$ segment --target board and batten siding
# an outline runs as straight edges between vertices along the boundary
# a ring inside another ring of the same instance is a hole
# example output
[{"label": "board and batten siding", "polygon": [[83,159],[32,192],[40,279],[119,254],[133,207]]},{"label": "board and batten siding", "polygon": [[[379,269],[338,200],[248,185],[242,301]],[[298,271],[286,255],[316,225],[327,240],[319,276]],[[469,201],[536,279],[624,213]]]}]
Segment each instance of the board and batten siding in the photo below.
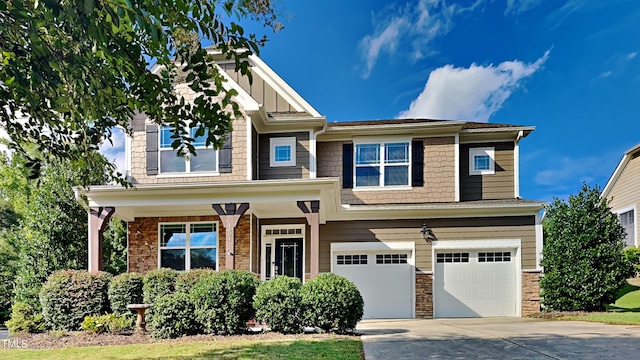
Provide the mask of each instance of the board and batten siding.
[{"label": "board and batten siding", "polygon": [[263,79],[256,73],[252,73],[253,80],[250,84],[248,77],[243,75],[240,73],[235,71],[235,64],[229,63],[218,64],[234,81],[254,99],[259,103],[263,105],[266,112],[278,112],[282,113],[297,112],[294,108]]},{"label": "board and batten siding", "polygon": [[[309,178],[309,159],[310,155],[309,146],[309,132],[296,132],[292,133],[281,133],[259,134],[259,165],[258,174],[260,180],[287,179],[296,179]],[[285,138],[287,137],[296,137],[296,162],[295,166],[270,167],[270,138]]]},{"label": "board and batten siding", "polygon": [[[320,272],[329,272],[331,268],[331,256],[330,251],[331,243],[352,242],[379,242],[414,241],[416,252],[416,271],[423,272],[432,272],[432,246],[425,241],[420,232],[423,220],[381,220],[379,221],[337,221],[320,225]],[[457,219],[432,219],[427,222],[441,243],[451,240],[483,240],[506,239],[521,239],[522,269],[536,269],[536,250],[535,217],[533,216],[492,217]]]},{"label": "board and batten siding", "polygon": [[640,237],[640,224],[638,211],[640,211],[640,151],[633,155],[615,183],[612,187],[609,194],[610,206],[614,212],[619,212],[623,210],[629,209],[635,206],[634,218],[636,226],[636,243]]},{"label": "board and batten siding", "polygon": [[[514,142],[500,142],[498,143],[483,143],[461,144],[460,149],[460,195],[461,201],[502,199],[510,199],[515,197],[514,168]],[[486,148],[495,148],[495,173],[490,175],[469,175],[469,148]]]}]

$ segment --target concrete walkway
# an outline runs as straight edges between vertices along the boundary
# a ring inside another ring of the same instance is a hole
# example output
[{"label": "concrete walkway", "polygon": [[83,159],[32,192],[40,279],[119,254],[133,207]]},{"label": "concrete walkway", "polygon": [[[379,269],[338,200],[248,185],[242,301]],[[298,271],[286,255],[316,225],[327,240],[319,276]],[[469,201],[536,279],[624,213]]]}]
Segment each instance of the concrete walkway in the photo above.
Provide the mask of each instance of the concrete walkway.
[{"label": "concrete walkway", "polygon": [[640,326],[624,326],[572,321],[552,321],[523,318],[484,318],[480,319],[395,320],[364,320],[356,328],[362,335],[366,360],[387,359],[579,359],[640,359]]}]

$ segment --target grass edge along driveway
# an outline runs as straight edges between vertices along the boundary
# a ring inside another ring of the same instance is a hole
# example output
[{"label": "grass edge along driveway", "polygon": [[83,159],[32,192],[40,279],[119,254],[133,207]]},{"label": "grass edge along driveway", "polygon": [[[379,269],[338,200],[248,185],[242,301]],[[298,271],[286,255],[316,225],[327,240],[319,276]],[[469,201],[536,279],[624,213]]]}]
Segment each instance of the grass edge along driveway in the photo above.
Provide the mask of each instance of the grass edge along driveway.
[{"label": "grass edge along driveway", "polygon": [[362,344],[359,338],[349,339],[341,339],[311,340],[285,340],[259,341],[253,340],[219,341],[179,343],[164,343],[91,347],[79,347],[59,349],[32,350],[24,349],[0,349],[0,358],[7,356],[12,359],[18,360],[27,359],[48,359],[55,360],[80,359],[85,360],[89,358],[93,360],[104,359],[216,359],[220,358],[231,359],[322,359],[359,360],[363,358]]}]

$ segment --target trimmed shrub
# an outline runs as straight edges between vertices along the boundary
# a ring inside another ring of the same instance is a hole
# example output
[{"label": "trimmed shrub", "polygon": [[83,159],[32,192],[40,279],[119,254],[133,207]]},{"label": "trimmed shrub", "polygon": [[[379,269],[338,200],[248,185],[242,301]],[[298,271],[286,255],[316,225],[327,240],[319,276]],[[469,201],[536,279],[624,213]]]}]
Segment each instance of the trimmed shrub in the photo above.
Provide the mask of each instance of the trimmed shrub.
[{"label": "trimmed shrub", "polygon": [[114,277],[111,279],[108,290],[108,299],[109,297],[111,311],[117,316],[126,316],[130,318],[135,318],[135,314],[125,306],[129,304],[138,304],[143,302],[143,276],[134,272],[132,273],[124,273]]},{"label": "trimmed shrub", "polygon": [[119,334],[126,330],[132,329],[133,321],[130,317],[120,317],[112,313],[109,314],[92,316],[86,316],[80,327],[86,331],[93,334],[99,334],[104,332],[108,332],[114,334]]},{"label": "trimmed shrub", "polygon": [[162,268],[150,271],[145,274],[143,280],[143,297],[144,303],[154,304],[156,299],[168,294],[175,292],[176,281],[178,274],[175,270],[166,268]]},{"label": "trimmed shrub", "polygon": [[109,305],[107,292],[111,275],[104,272],[92,273],[82,270],[64,270],[54,272],[47,280],[40,290],[40,300],[42,307],[42,313],[47,328],[54,330],[64,330],[68,331],[79,330],[83,321],[86,316],[103,314],[108,312]]},{"label": "trimmed shrub", "polygon": [[628,277],[636,277],[640,276],[640,247],[631,247],[623,250],[624,255],[629,267],[629,272]]},{"label": "trimmed shrub", "polygon": [[197,281],[204,277],[208,276],[215,273],[215,270],[207,268],[203,268],[201,269],[194,269],[187,272],[180,273],[177,277],[176,281],[175,290],[177,292],[189,293]]},{"label": "trimmed shrub", "polygon": [[177,292],[172,294],[165,295],[155,300],[155,308],[150,318],[149,325],[153,329],[151,335],[157,338],[175,338],[177,337],[196,334],[200,332],[200,326],[198,325],[194,311],[194,306],[189,295],[184,293]]},{"label": "trimmed shrub", "polygon": [[306,282],[302,287],[301,292],[305,323],[327,332],[332,331],[343,333],[350,329],[354,329],[358,321],[362,320],[363,312],[364,302],[358,289],[352,282],[343,277],[330,273],[324,273]]},{"label": "trimmed shrub", "polygon": [[301,281],[297,278],[293,278],[286,276],[278,276],[270,280],[260,284],[254,297],[254,307],[256,311],[256,318],[260,321],[267,323],[271,330],[283,333],[300,333],[303,329],[302,324],[303,316],[301,296],[300,292],[302,285]]},{"label": "trimmed shrub", "polygon": [[224,335],[241,333],[247,329],[246,322],[255,316],[255,311],[252,305],[254,295],[260,281],[247,271],[229,270],[209,275],[197,281],[190,293],[195,306],[196,318],[206,333]]},{"label": "trimmed shrub", "polygon": [[35,333],[44,331],[44,320],[42,315],[36,313],[35,309],[27,303],[18,302],[11,306],[11,318],[5,324],[11,334],[22,333]]}]

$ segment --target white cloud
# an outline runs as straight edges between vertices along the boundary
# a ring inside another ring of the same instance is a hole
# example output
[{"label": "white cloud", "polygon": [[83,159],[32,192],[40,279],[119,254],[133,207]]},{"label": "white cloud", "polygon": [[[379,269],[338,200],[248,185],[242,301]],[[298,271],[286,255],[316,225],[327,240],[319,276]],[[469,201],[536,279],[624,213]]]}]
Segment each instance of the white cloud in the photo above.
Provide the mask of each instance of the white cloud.
[{"label": "white cloud", "polygon": [[116,164],[118,172],[124,173],[126,167],[125,160],[125,141],[126,139],[124,130],[118,128],[114,128],[111,139],[113,144],[106,141],[101,145],[99,151],[110,161]]},{"label": "white cloud", "polygon": [[550,28],[554,29],[560,26],[569,16],[575,12],[580,10],[587,4],[588,0],[568,0],[559,8],[555,10],[547,16],[547,20],[550,24]]},{"label": "white cloud", "polygon": [[601,77],[605,78],[611,76],[613,72],[611,71],[605,71],[600,74]]},{"label": "white cloud", "polygon": [[600,73],[600,77],[605,78],[609,77],[613,75],[619,75],[625,72],[631,62],[637,56],[637,52],[632,52],[630,53],[618,53],[614,54],[607,59],[603,65],[603,67],[605,70]]},{"label": "white cloud", "polygon": [[449,65],[433,70],[430,74],[423,91],[411,103],[408,109],[398,114],[397,118],[461,119],[465,120],[486,122],[492,114],[498,111],[514,90],[520,85],[520,81],[536,72],[549,57],[550,50],[547,50],[544,55],[533,63],[527,64],[517,60],[503,62],[496,66],[491,65],[483,66],[473,64],[468,68],[459,68]]},{"label": "white cloud", "polygon": [[541,4],[542,0],[507,0],[507,6],[505,11],[505,15],[511,15],[509,14],[517,15],[521,13],[525,12],[534,8]]},{"label": "white cloud", "polygon": [[447,5],[444,0],[419,0],[417,5],[413,2],[408,2],[404,7],[398,8],[387,7],[382,13],[384,18],[378,19],[374,16],[375,29],[372,35],[367,35],[361,40],[359,45],[365,62],[363,74],[363,78],[368,78],[379,57],[383,53],[394,54],[400,44],[405,45],[410,51],[410,58],[414,61],[423,57],[428,52],[430,43],[435,39],[448,33],[454,26],[453,18],[464,12],[473,10],[485,0],[477,0],[470,6],[465,8],[457,4]]},{"label": "white cloud", "polygon": [[632,59],[636,57],[637,56],[637,52],[633,52],[627,55],[627,59],[631,60]]}]

